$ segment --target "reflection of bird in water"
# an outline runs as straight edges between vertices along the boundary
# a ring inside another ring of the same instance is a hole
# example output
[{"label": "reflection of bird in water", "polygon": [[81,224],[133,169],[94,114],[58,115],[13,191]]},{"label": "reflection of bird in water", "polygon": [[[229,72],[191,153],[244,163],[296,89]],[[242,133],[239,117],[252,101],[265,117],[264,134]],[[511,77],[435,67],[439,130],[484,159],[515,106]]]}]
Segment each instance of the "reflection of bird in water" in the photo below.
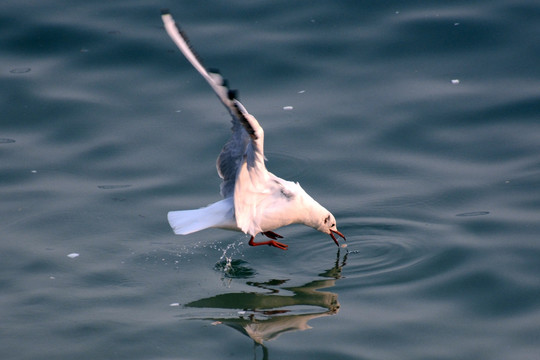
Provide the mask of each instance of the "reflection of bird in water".
[{"label": "reflection of bird in water", "polygon": [[[301,331],[309,329],[308,321],[312,319],[337,314],[340,307],[337,294],[329,291],[319,291],[334,286],[336,280],[340,278],[342,267],[346,265],[347,253],[343,258],[340,264],[340,251],[338,250],[335,265],[318,276],[327,278],[311,281],[301,286],[287,287],[283,286],[290,280],[272,280],[265,282],[246,282],[247,285],[266,290],[266,293],[250,292],[221,294],[188,303],[185,307],[197,308],[238,309],[238,316],[229,318],[204,318],[213,321],[214,324],[224,324],[239,331],[253,339],[256,344],[262,345],[264,341],[276,339],[282,333],[292,331]],[[293,293],[288,295],[282,293]]]},{"label": "reflection of bird in water", "polygon": [[246,318],[233,319],[217,320],[222,323],[243,333],[255,341],[255,343],[262,345],[264,341],[269,341],[275,339],[284,332],[295,331],[302,331],[312,328],[307,323],[309,320],[325,316],[337,314],[337,311],[328,311],[319,313],[311,314],[299,315],[271,316],[267,319],[259,320],[252,314]]}]

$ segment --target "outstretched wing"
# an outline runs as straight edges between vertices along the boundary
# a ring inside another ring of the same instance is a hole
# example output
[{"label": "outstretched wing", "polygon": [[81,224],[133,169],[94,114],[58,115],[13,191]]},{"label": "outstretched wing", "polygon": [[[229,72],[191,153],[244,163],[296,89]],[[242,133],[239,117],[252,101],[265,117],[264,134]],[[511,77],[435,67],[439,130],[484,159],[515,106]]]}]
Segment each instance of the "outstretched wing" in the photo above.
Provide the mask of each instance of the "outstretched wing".
[{"label": "outstretched wing", "polygon": [[[262,143],[263,137],[263,133],[262,129],[254,117],[251,116],[244,107],[237,99],[236,91],[230,90],[227,86],[227,82],[218,71],[213,71],[207,70],[190,46],[188,38],[177,26],[171,15],[167,10],[162,10],[162,19],[166,30],[168,34],[187,59],[203,77],[207,81],[218,97],[228,110],[232,117],[232,135],[228,142],[226,143],[217,159],[216,165],[219,176],[223,179],[221,186],[221,194],[225,197],[233,196],[237,172],[243,160],[244,155],[248,154],[248,158],[255,158],[253,153],[254,148],[260,148],[261,156],[263,150]],[[252,146],[247,146],[252,142]],[[260,146],[256,145],[260,142]]]},{"label": "outstretched wing", "polygon": [[261,231],[259,214],[264,201],[270,196],[268,186],[270,175],[265,168],[264,147],[264,133],[256,118],[249,114],[242,104],[236,99],[236,92],[230,90],[222,76],[216,71],[210,71],[205,68],[190,46],[187,37],[176,25],[173,18],[168,11],[162,11],[162,18],[166,31],[187,59],[209,84],[232,116],[232,136],[225,145],[217,160],[217,167],[218,173],[223,180],[220,191],[225,198],[234,196],[235,217],[238,227],[247,234],[255,235]]}]

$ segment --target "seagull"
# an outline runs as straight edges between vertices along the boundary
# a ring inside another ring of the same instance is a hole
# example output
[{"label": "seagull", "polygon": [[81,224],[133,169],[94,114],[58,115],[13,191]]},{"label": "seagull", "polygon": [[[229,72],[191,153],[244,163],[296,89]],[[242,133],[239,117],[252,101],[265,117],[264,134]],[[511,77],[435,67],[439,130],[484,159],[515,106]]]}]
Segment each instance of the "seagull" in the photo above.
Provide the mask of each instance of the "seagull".
[{"label": "seagull", "polygon": [[[337,229],[335,217],[303,190],[299,183],[285,180],[269,172],[265,166],[264,145],[264,132],[259,123],[238,100],[236,91],[229,89],[226,81],[217,70],[206,69],[192,49],[186,36],[177,25],[168,10],[162,10],[162,19],[167,33],[186,58],[208,83],[223,104],[228,110],[232,118],[232,135],[217,158],[216,166],[218,174],[222,180],[220,191],[223,199],[205,207],[193,210],[168,211],[168,221],[175,234],[185,235],[209,228],[217,228],[242,232],[251,236],[249,246],[269,245],[286,251],[289,246],[278,241],[283,237],[272,230],[295,223],[304,224],[324,233],[329,234],[338,247],[337,235],[346,240],[345,236]],[[262,234],[271,240],[258,242],[254,242],[256,234]]]}]

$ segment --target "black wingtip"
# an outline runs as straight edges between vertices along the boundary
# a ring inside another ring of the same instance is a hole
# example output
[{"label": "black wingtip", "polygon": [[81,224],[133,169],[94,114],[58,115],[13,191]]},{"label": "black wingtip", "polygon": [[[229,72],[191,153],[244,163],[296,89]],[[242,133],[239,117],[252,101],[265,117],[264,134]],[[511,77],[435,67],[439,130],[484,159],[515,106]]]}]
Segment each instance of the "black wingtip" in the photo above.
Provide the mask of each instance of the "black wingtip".
[{"label": "black wingtip", "polygon": [[161,10],[161,15],[169,15],[170,13],[169,9],[164,8],[162,9]]},{"label": "black wingtip", "polygon": [[238,91],[236,90],[229,90],[228,92],[228,96],[229,100],[239,99],[238,98]]}]

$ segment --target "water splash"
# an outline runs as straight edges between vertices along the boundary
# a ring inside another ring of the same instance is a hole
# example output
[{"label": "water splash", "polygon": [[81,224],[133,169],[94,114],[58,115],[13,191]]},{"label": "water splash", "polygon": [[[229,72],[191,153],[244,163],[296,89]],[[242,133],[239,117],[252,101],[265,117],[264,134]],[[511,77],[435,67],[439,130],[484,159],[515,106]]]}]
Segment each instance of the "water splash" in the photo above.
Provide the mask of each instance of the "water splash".
[{"label": "water splash", "polygon": [[236,278],[249,278],[255,275],[256,273],[249,265],[247,261],[240,259],[235,259],[234,257],[239,255],[244,256],[241,254],[239,245],[243,245],[245,242],[239,242],[237,243],[230,243],[222,250],[223,252],[218,262],[215,264],[214,269],[222,274],[223,278],[231,279]]}]

